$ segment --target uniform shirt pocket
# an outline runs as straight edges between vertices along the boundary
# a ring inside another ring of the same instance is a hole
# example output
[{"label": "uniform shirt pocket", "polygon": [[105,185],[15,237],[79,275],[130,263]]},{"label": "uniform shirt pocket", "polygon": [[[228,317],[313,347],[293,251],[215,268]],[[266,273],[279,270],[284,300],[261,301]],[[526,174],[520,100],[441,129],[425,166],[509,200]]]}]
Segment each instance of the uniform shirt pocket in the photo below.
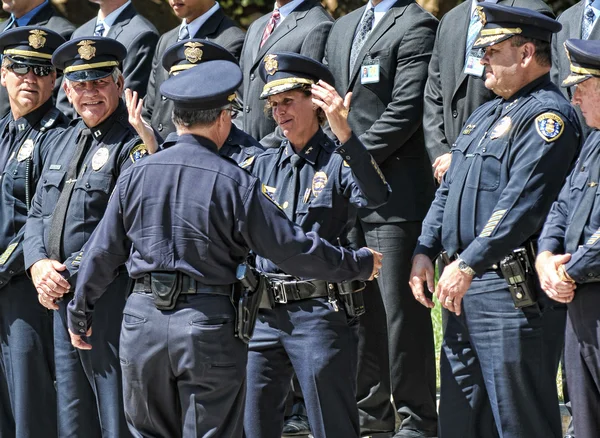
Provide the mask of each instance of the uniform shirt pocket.
[{"label": "uniform shirt pocket", "polygon": [[43,194],[41,205],[43,217],[52,215],[58,201],[60,194],[60,187],[66,172],[64,171],[47,171],[41,179],[42,189],[42,196]]},{"label": "uniform shirt pocket", "polygon": [[469,178],[467,181],[467,187],[488,191],[495,191],[499,187],[502,175],[502,169],[503,157],[508,148],[509,142],[507,139],[497,139],[489,142],[475,153],[480,156],[480,166],[478,178]]},{"label": "uniform shirt pocket", "polygon": [[73,217],[77,220],[86,220],[92,218],[102,218],[110,196],[113,177],[111,173],[105,173],[91,172],[77,180],[75,184],[73,198],[73,202],[80,202],[80,205],[75,208],[71,209]]}]

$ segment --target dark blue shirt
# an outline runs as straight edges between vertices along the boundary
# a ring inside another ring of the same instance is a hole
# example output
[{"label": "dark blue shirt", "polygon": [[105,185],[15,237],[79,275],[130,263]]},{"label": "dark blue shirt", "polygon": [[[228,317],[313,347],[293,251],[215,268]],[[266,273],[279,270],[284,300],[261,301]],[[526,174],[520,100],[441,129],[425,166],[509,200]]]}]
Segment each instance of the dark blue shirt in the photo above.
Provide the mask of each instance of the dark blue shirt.
[{"label": "dark blue shirt", "polygon": [[371,254],[366,248],[355,252],[332,246],[315,233],[304,233],[302,229],[288,220],[283,212],[269,198],[259,180],[230,161],[219,156],[215,145],[208,139],[187,134],[179,137],[177,144],[146,158],[120,177],[104,218],[90,239],[81,263],[75,297],[69,306],[69,322],[77,331],[86,324],[97,300],[115,277],[118,267],[126,262],[130,277],[137,278],[154,271],[181,271],[205,285],[229,285],[237,282],[235,273],[238,265],[245,261],[250,250],[269,258],[294,275],[316,277],[334,282],[355,279],[368,279],[374,263]]},{"label": "dark blue shirt", "polygon": [[[51,98],[45,104],[15,121],[11,112],[0,121],[0,144],[8,149],[7,154],[8,160],[2,170],[0,196],[0,273],[0,287],[4,286],[13,276],[24,273],[23,241],[28,211],[28,205],[33,197],[45,162],[51,150],[51,145],[56,137],[62,134],[67,121],[63,114],[53,108]],[[14,123],[16,128],[16,137],[11,144],[4,144],[3,140],[7,135],[6,129],[9,123]]]},{"label": "dark blue shirt", "polygon": [[498,98],[479,107],[467,121],[461,134],[452,148],[452,163],[444,178],[433,203],[425,219],[415,254],[425,254],[433,258],[444,248],[451,256],[459,252],[462,259],[479,274],[528,240],[538,232],[569,171],[580,146],[581,131],[574,109],[550,80],[549,75],[544,75],[523,88],[508,100]]}]

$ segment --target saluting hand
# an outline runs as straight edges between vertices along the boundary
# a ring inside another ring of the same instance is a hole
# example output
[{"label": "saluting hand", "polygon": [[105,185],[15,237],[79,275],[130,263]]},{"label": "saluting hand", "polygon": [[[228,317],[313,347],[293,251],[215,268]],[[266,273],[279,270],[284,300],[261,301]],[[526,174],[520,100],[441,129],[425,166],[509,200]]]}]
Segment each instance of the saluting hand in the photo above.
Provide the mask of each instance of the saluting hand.
[{"label": "saluting hand", "polygon": [[43,306],[51,310],[58,310],[55,300],[61,297],[70,290],[70,283],[59,273],[67,268],[65,265],[55,260],[49,259],[42,259],[35,263],[30,270],[33,283],[38,293],[38,300]]},{"label": "saluting hand", "polygon": [[345,143],[350,139],[352,132],[347,120],[349,112],[352,93],[348,93],[343,100],[337,92],[335,88],[323,81],[320,81],[312,86],[313,103],[322,108],[326,116],[332,131],[341,143]]},{"label": "saluting hand", "polygon": [[435,305],[433,301],[426,296],[424,288],[425,283],[430,293],[433,293],[434,289],[434,267],[432,262],[427,256],[420,254],[414,257],[411,270],[409,284],[411,288],[414,298],[427,308],[433,308]]},{"label": "saluting hand", "polygon": [[143,119],[141,115],[143,106],[143,99],[139,98],[137,91],[133,91],[128,88],[125,91],[125,99],[129,117],[128,118],[129,123],[132,125],[146,146],[149,154],[155,153],[158,149],[158,145],[151,125]]},{"label": "saluting hand", "polygon": [[536,261],[536,270],[540,280],[540,284],[545,293],[553,300],[563,303],[570,303],[574,297],[576,286],[575,282],[567,275],[564,265],[572,258],[570,254],[555,255],[548,251],[544,251],[537,256]]}]

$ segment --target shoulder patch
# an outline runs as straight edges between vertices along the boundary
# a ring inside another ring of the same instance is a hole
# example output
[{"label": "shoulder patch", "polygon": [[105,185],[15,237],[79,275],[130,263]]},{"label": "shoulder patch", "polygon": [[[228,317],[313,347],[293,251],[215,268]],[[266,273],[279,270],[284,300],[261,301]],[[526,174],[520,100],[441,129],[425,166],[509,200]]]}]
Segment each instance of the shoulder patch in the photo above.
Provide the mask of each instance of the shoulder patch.
[{"label": "shoulder patch", "polygon": [[242,162],[239,166],[244,169],[250,166],[254,162],[255,158],[255,156],[251,156]]},{"label": "shoulder patch", "polygon": [[547,112],[540,115],[535,119],[536,129],[539,135],[547,142],[552,142],[556,140],[561,136],[564,131],[564,122],[561,117],[554,113]]},{"label": "shoulder patch", "polygon": [[130,157],[133,163],[137,162],[138,160],[147,155],[148,155],[148,151],[146,145],[142,143],[137,145],[132,149],[130,153]]}]

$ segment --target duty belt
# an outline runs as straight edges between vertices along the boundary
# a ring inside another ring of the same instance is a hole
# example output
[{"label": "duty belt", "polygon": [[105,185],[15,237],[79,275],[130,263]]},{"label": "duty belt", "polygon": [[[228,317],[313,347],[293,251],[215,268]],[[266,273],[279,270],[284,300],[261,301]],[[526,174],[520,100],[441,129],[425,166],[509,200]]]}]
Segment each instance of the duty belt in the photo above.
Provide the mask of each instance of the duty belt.
[{"label": "duty belt", "polygon": [[284,304],[289,302],[321,297],[326,297],[337,291],[337,284],[319,280],[284,280],[273,276],[267,275],[267,292],[272,294],[275,303]]},{"label": "duty belt", "polygon": [[[182,277],[180,286],[181,290],[180,294],[183,295],[208,294],[213,294],[231,296],[233,288],[233,285],[207,285],[197,282],[194,278],[184,275]],[[135,292],[148,294],[152,294],[151,283],[151,278],[149,274],[147,274],[142,277],[135,280],[135,284],[133,290]]]}]

